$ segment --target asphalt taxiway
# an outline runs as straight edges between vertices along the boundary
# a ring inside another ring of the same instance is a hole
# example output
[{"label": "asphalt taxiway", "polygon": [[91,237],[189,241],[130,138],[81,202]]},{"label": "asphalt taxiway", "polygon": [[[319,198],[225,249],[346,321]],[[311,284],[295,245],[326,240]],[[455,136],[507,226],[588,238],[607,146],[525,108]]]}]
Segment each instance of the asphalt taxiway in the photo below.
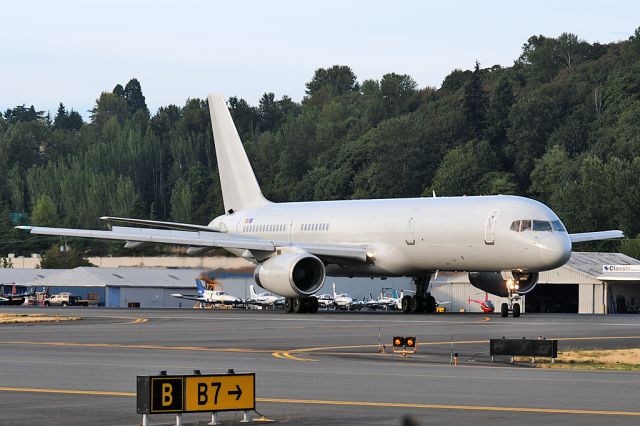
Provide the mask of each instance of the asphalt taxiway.
[{"label": "asphalt taxiway", "polygon": [[[171,374],[190,374],[195,368],[205,373],[222,373],[231,368],[238,372],[256,372],[257,411],[280,423],[312,425],[341,424],[401,424],[403,416],[410,416],[419,424],[510,422],[521,424],[640,424],[640,372],[531,369],[527,364],[510,365],[503,360],[491,364],[488,354],[488,339],[500,337],[558,338],[560,348],[615,348],[640,346],[640,316],[600,316],[528,314],[516,319],[496,315],[444,314],[407,316],[400,313],[321,312],[317,314],[287,315],[282,312],[243,311],[123,310],[87,308],[6,308],[0,312],[21,313],[35,312],[60,313],[84,317],[81,321],[26,325],[0,325],[0,424],[40,425],[99,424],[111,425],[140,424],[141,418],[135,411],[135,376],[154,375],[165,369]],[[415,335],[419,343],[418,353],[405,358],[389,353],[393,335]],[[188,414],[183,417],[184,424],[207,424],[207,414]],[[168,415],[151,416],[151,424],[175,424],[175,419]],[[234,423],[242,417],[237,413],[222,413],[224,423]],[[459,353],[458,367],[450,366],[450,353]],[[379,334],[381,343],[387,346],[387,353],[378,353]]]}]

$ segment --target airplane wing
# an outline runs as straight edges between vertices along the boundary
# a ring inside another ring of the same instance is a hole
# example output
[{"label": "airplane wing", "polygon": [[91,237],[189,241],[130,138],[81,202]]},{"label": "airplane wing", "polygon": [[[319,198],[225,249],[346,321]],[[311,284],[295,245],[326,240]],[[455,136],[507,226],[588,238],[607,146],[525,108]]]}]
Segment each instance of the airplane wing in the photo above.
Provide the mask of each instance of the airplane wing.
[{"label": "airplane wing", "polygon": [[625,236],[623,232],[619,230],[607,230],[609,231],[590,232],[569,234],[572,243],[591,241],[595,241],[611,239],[615,239],[624,238]]},{"label": "airplane wing", "polygon": [[185,295],[177,293],[175,294],[171,294],[171,296],[178,298],[189,300],[199,301],[201,302],[205,302],[205,300],[203,297],[196,295]]},{"label": "airplane wing", "polygon": [[277,300],[272,302],[268,302],[255,299],[248,299],[244,301],[244,304],[258,306],[271,306],[277,304]]},{"label": "airplane wing", "polygon": [[360,245],[353,245],[310,243],[291,243],[287,241],[268,240],[255,237],[227,233],[208,231],[188,231],[172,229],[141,228],[133,227],[113,226],[110,231],[28,226],[18,226],[17,229],[26,230],[33,234],[78,237],[126,241],[130,243],[161,243],[201,247],[242,249],[269,252],[273,252],[279,247],[294,246],[325,259],[345,259],[362,262],[366,262],[367,256],[367,247]]}]

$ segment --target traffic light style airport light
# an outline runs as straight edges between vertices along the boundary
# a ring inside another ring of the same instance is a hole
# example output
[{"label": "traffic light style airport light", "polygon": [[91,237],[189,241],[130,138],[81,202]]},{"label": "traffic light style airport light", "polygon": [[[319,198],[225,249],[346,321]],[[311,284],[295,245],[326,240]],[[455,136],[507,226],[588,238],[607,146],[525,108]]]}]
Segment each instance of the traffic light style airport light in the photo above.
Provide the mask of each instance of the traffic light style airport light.
[{"label": "traffic light style airport light", "polygon": [[416,336],[394,336],[393,339],[393,352],[414,353],[416,350]]}]

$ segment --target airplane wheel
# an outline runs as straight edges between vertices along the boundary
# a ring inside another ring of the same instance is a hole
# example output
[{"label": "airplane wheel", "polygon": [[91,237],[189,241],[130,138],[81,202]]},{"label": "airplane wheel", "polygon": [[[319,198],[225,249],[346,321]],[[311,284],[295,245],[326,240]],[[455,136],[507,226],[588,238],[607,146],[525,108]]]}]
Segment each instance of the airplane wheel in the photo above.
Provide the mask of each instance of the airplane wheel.
[{"label": "airplane wheel", "polygon": [[401,303],[402,308],[402,312],[406,313],[410,313],[411,311],[411,296],[404,296],[402,299]]},{"label": "airplane wheel", "polygon": [[502,303],[501,306],[501,317],[503,317],[503,318],[508,316],[508,304],[506,303]]},{"label": "airplane wheel", "polygon": [[295,297],[297,298],[293,298],[293,312],[296,313],[301,313],[305,312],[305,304],[303,300],[304,299],[299,298]]},{"label": "airplane wheel", "polygon": [[293,299],[291,298],[286,298],[284,304],[284,308],[285,312],[289,313],[293,313],[294,309],[293,308]]},{"label": "airplane wheel", "polygon": [[411,297],[410,305],[410,309],[411,313],[419,313],[423,311],[424,305],[423,301],[421,297],[416,295],[416,296]]},{"label": "airplane wheel", "polygon": [[515,318],[520,317],[520,305],[517,303],[516,302],[513,306],[513,317]]},{"label": "airplane wheel", "polygon": [[425,300],[424,307],[424,311],[428,313],[434,313],[436,309],[436,301],[434,297],[430,295],[428,295]]},{"label": "airplane wheel", "polygon": [[318,298],[312,297],[308,299],[309,301],[309,307],[308,312],[311,313],[317,313],[319,308]]}]

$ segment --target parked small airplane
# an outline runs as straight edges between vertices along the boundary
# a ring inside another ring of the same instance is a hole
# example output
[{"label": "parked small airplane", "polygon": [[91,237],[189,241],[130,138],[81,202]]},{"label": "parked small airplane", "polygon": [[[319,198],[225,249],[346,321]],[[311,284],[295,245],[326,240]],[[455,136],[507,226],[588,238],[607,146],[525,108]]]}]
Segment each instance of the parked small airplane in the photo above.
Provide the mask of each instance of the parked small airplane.
[{"label": "parked small airplane", "polygon": [[482,312],[487,313],[492,313],[495,311],[495,307],[488,297],[488,293],[486,291],[485,294],[485,299],[483,300],[478,300],[469,298],[469,304],[471,304],[471,302],[477,303],[479,304],[482,311]]},{"label": "parked small airplane", "polygon": [[333,290],[333,305],[338,309],[350,309],[353,302],[353,299],[351,295],[346,293],[339,293],[341,294],[336,293],[336,286],[334,281],[332,286]]},{"label": "parked small airplane", "polygon": [[17,293],[16,285],[13,283],[11,293],[5,294],[0,295],[0,304],[11,305],[23,305],[29,297],[34,295],[35,289],[26,290],[21,293]]},{"label": "parked small airplane", "polygon": [[402,309],[402,300],[404,296],[404,292],[402,289],[399,296],[396,289],[390,288],[382,288],[380,296],[376,299],[365,302],[365,306],[369,309],[375,310],[378,309],[390,310],[397,309]]},{"label": "parked small airplane", "polygon": [[284,304],[284,298],[275,295],[269,292],[256,293],[255,290],[254,285],[250,285],[250,298],[245,300],[245,304],[251,305],[262,306],[269,306],[280,305]]},{"label": "parked small airplane", "polygon": [[330,294],[322,294],[314,297],[316,297],[317,298],[318,302],[318,306],[323,308],[327,308],[331,306],[333,306],[334,300],[332,295]]},{"label": "parked small airplane", "polygon": [[214,305],[215,304],[220,304],[237,306],[244,304],[243,300],[229,294],[223,290],[207,290],[200,279],[196,279],[198,295],[184,295],[179,293],[171,294],[174,297],[182,299],[198,301],[202,304]]}]

